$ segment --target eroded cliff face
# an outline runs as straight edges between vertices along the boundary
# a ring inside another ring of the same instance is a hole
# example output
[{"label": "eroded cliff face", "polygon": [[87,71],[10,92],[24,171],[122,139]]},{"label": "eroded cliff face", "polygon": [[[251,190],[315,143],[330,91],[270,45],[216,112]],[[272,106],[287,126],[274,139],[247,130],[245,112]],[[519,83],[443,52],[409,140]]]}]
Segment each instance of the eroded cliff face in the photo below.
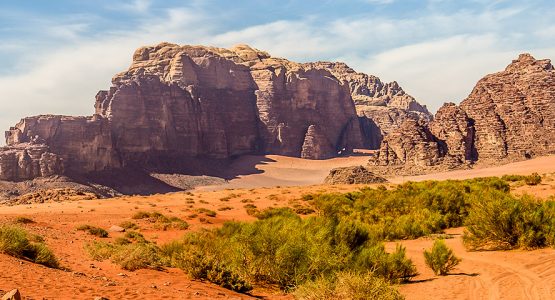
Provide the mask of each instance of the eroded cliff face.
[{"label": "eroded cliff face", "polygon": [[[528,54],[522,54],[507,67],[504,71],[489,75],[480,80],[469,96],[458,106],[449,102],[440,108],[428,127],[434,138],[445,151],[439,153],[439,158],[432,160],[433,164],[451,168],[477,162],[488,164],[497,164],[530,158],[535,156],[555,153],[555,69],[549,60],[537,60]],[[409,144],[420,143],[422,139],[419,135],[412,134],[404,129],[397,130],[385,139],[377,157],[390,157],[391,148],[400,147],[404,144]],[[437,157],[438,153],[434,147],[429,148],[423,147],[420,151],[406,152],[410,154],[412,158],[406,158],[402,163],[409,167],[413,161],[419,161],[419,157]],[[372,162],[378,165],[394,165],[400,161],[379,159]],[[410,137],[411,141],[401,143],[397,137],[399,135]]]},{"label": "eroded cliff face", "polygon": [[154,47],[142,48],[136,51],[133,62],[128,71],[116,75],[113,80],[114,87],[109,92],[101,92],[97,95],[96,112],[110,121],[117,150],[126,164],[169,158],[204,156],[212,158],[227,158],[233,156],[256,152],[259,148],[255,90],[256,86],[250,74],[248,67],[237,64],[205,48],[164,44]]},{"label": "eroded cliff face", "polygon": [[550,60],[537,60],[528,54],[522,54],[507,67],[504,71],[489,75],[480,80],[468,98],[463,101],[460,106],[475,123],[475,142],[479,160],[520,159],[555,152],[555,71]]},{"label": "eroded cliff face", "polygon": [[51,153],[46,145],[36,145],[23,143],[8,148],[0,149],[0,180],[26,180],[38,177],[43,177],[63,173],[63,164],[62,160],[58,155]]},{"label": "eroded cliff face", "polygon": [[408,118],[397,129],[390,133],[382,143],[379,150],[373,160],[374,164],[381,166],[387,166],[404,165],[418,167],[423,167],[436,165],[445,154],[445,150],[441,143],[436,139],[430,131],[425,122]]},{"label": "eroded cliff face", "polygon": [[364,147],[371,149],[379,149],[382,139],[390,133],[400,127],[403,122],[409,118],[418,121],[430,122],[432,116],[425,106],[417,102],[414,97],[410,96],[401,88],[397,82],[384,83],[378,77],[362,73],[357,72],[343,63],[318,62],[310,64],[315,67],[328,70],[337,78],[347,85],[351,94],[363,132],[365,142]]},{"label": "eroded cliff face", "polygon": [[[328,69],[272,57],[267,53],[242,45],[229,49],[198,46],[185,46],[163,43],[156,46],[139,48],[133,55],[133,61],[129,69],[114,76],[111,89],[97,93],[94,116],[86,117],[55,116],[49,115],[25,118],[6,133],[7,148],[0,152],[6,154],[8,165],[25,158],[24,154],[12,155],[7,153],[25,151],[26,147],[42,147],[60,159],[54,173],[65,171],[77,173],[97,172],[131,166],[146,167],[173,164],[192,158],[225,159],[241,155],[269,153],[315,159],[330,158],[363,146],[364,142],[349,85],[334,76]],[[39,171],[23,177],[7,170],[2,178],[14,181],[43,175]]]},{"label": "eroded cliff face", "polygon": [[7,152],[16,149],[32,149],[39,148],[45,151],[53,153],[63,161],[64,167],[54,168],[59,171],[54,173],[59,174],[61,170],[83,173],[103,170],[111,168],[118,168],[120,164],[113,146],[110,123],[100,116],[84,117],[74,117],[50,115],[42,115],[44,116],[28,117],[23,119],[6,133]]}]

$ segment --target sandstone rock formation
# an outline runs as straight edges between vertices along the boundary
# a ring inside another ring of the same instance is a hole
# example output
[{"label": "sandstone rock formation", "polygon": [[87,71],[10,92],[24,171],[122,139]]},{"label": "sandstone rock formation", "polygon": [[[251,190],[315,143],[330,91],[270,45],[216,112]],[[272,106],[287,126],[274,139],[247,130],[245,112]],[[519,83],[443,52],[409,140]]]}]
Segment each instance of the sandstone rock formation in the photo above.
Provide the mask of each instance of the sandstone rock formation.
[{"label": "sandstone rock formation", "polygon": [[57,174],[63,173],[63,165],[62,160],[58,155],[51,153],[46,145],[39,145],[27,144],[23,143],[13,147],[7,147],[0,150],[0,180],[25,180]]},{"label": "sandstone rock formation", "polygon": [[437,139],[433,135],[428,128],[426,123],[409,118],[403,122],[399,128],[388,135],[381,145],[379,150],[376,154],[375,159],[375,164],[383,166],[392,165],[406,165],[422,167],[435,165],[439,162],[440,158],[444,156],[444,149]]},{"label": "sandstone rock formation", "polygon": [[345,167],[332,169],[329,174],[325,179],[324,183],[329,184],[361,184],[384,183],[388,181],[384,178],[376,175],[369,170],[363,166],[355,166],[351,167]]},{"label": "sandstone rock formation", "polygon": [[[186,167],[188,161],[195,158],[226,159],[246,154],[269,153],[315,159],[330,158],[363,146],[371,141],[376,148],[383,131],[367,132],[364,138],[352,95],[373,97],[400,110],[412,109],[419,110],[425,109],[418,105],[395,84],[383,84],[378,78],[358,73],[352,78],[346,75],[348,67],[326,67],[319,64],[302,64],[271,56],[267,53],[242,45],[228,49],[198,46],[185,46],[163,43],[156,46],[139,48],[133,55],[133,61],[129,69],[114,76],[111,89],[96,94],[95,115],[87,117],[78,117],[47,115],[25,118],[6,133],[7,147],[0,154],[6,156],[6,166],[0,172],[1,178],[7,180],[21,180],[63,172],[79,174],[131,167]],[[43,160],[56,158],[58,164],[43,172],[11,171],[14,161],[27,160],[21,153],[16,160],[11,152],[29,153],[31,145],[44,148],[52,157],[45,156]],[[371,93],[363,86],[375,86]],[[351,84],[347,80],[356,80],[361,83]]]},{"label": "sandstone rock formation", "polygon": [[537,60],[528,54],[522,54],[507,67],[504,71],[489,75],[480,80],[468,98],[461,102],[460,106],[474,122],[475,131],[475,146],[480,160],[519,159],[548,154],[555,153],[555,69],[549,60]]},{"label": "sandstone rock formation", "polygon": [[[23,119],[6,133],[6,142],[9,149],[39,148],[46,149],[61,159],[66,170],[81,173],[99,171],[120,166],[113,144],[109,121],[97,115],[90,117],[78,117],[47,115],[28,117]],[[60,166],[54,174],[59,174],[64,168]]]},{"label": "sandstone rock formation", "polygon": [[426,107],[417,102],[413,97],[409,95],[401,88],[397,82],[385,83],[381,81],[378,77],[356,72],[345,64],[341,63],[318,62],[311,65],[328,70],[337,78],[349,86],[351,96],[355,104],[363,132],[365,144],[365,148],[378,149],[384,136],[396,129],[407,119],[430,121],[432,116]]},{"label": "sandstone rock formation", "polygon": [[373,164],[378,165],[393,165],[402,164],[408,167],[442,165],[450,168],[476,162],[487,164],[496,164],[529,158],[539,155],[555,154],[555,69],[549,60],[537,60],[528,54],[522,54],[507,67],[504,71],[489,75],[480,80],[469,96],[458,106],[449,102],[439,110],[428,126],[419,127],[411,126],[403,126],[385,138]]}]

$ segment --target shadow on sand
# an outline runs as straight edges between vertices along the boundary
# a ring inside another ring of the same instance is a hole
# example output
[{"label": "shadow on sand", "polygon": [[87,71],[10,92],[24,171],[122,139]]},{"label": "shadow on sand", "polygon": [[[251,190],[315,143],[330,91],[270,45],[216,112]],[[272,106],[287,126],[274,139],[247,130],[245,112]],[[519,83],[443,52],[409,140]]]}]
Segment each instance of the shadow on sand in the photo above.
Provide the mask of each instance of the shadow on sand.
[{"label": "shadow on sand", "polygon": [[143,168],[131,167],[115,170],[91,173],[85,176],[70,176],[75,182],[86,185],[105,187],[119,193],[127,195],[147,195],[174,192],[192,189],[198,186],[223,184],[239,176],[264,173],[257,166],[276,161],[264,156],[245,155],[234,159],[224,160],[202,159],[195,159],[174,161],[156,162],[155,166]]}]

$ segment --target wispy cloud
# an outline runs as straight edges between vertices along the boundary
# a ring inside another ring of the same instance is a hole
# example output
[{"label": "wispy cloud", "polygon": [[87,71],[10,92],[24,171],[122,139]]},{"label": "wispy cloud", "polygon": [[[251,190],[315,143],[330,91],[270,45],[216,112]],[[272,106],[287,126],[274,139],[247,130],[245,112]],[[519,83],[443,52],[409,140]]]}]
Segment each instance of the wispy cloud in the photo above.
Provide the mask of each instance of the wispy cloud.
[{"label": "wispy cloud", "polygon": [[117,2],[113,2],[106,6],[107,9],[125,11],[133,13],[146,13],[150,9],[152,2],[151,0],[127,0],[125,1]]}]

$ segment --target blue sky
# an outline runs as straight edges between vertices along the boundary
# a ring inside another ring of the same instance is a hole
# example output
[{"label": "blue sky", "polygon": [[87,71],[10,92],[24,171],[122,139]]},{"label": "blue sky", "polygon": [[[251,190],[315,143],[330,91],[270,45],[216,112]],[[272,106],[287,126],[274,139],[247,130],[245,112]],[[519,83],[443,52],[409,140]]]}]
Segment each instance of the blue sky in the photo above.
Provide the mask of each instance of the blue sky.
[{"label": "blue sky", "polygon": [[15,0],[0,2],[0,129],[4,130],[24,116],[46,113],[88,115],[93,112],[94,96],[98,90],[109,88],[111,76],[126,69],[136,48],[165,41],[183,44],[202,44],[226,47],[243,42],[277,56],[299,61],[329,60],[346,62],[356,70],[379,76],[386,81],[398,81],[405,90],[435,111],[444,101],[459,102],[469,94],[476,81],[486,74],[501,70],[522,52],[529,52],[538,58],[555,58],[555,13],[553,1],[453,0],[319,0],[246,1],[202,0],[185,1],[137,0],[94,0]]}]

